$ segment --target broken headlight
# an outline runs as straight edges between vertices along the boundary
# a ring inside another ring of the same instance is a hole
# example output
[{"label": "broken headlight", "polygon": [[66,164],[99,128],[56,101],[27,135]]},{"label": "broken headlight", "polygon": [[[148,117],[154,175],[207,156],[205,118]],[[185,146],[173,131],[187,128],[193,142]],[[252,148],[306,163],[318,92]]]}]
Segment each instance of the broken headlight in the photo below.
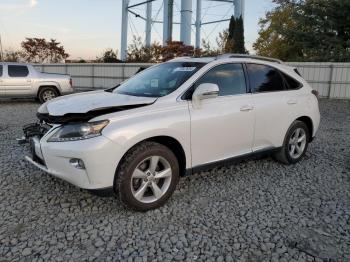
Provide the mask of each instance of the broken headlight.
[{"label": "broken headlight", "polygon": [[60,127],[51,135],[47,141],[50,142],[61,142],[81,140],[92,138],[98,136],[100,136],[103,129],[110,122],[107,120],[103,120],[101,121],[81,123],[76,123],[64,125]]}]

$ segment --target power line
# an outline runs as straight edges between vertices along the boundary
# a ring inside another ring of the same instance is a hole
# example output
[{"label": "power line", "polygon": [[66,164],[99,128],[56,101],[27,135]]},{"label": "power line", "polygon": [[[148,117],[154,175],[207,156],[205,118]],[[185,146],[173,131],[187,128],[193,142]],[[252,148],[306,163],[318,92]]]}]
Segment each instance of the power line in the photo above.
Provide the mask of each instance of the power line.
[{"label": "power line", "polygon": [[[206,42],[208,39],[211,35],[217,28],[219,24],[218,22],[212,30],[211,30],[209,34],[205,40]],[[226,13],[223,17],[223,18],[227,16],[230,11],[231,11],[232,7],[230,7]]]}]

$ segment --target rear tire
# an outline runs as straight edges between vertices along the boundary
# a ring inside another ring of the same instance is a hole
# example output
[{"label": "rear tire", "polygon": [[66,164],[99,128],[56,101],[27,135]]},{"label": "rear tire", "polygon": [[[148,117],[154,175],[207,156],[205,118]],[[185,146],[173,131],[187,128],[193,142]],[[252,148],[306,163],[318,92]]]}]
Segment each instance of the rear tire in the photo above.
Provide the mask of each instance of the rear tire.
[{"label": "rear tire", "polygon": [[44,103],[55,98],[59,96],[59,95],[56,89],[52,87],[44,87],[42,88],[41,88],[38,94],[38,98],[41,103]]},{"label": "rear tire", "polygon": [[304,122],[296,120],[292,124],[288,130],[284,140],[283,146],[274,156],[275,159],[280,162],[288,165],[298,163],[304,155],[307,150],[310,139],[310,134],[307,126]]},{"label": "rear tire", "polygon": [[161,144],[153,142],[143,142],[129,150],[129,151],[123,158],[117,170],[114,185],[114,189],[119,195],[121,202],[125,205],[137,211],[145,211],[157,208],[163,205],[170,197],[173,193],[179,180],[179,166],[177,158],[171,150],[165,146]]}]

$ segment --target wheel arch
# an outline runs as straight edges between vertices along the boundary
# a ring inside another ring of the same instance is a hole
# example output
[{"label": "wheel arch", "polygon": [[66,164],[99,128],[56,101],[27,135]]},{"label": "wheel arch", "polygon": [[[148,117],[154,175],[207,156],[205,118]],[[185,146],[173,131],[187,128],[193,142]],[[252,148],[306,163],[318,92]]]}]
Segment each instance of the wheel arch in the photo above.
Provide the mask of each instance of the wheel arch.
[{"label": "wheel arch", "polygon": [[296,119],[296,121],[300,121],[304,123],[305,123],[308,128],[309,134],[309,141],[311,141],[313,136],[314,126],[313,128],[313,123],[312,119],[308,116],[301,116]]},{"label": "wheel arch", "polygon": [[51,88],[56,89],[54,90],[58,93],[59,97],[61,95],[61,91],[60,90],[56,85],[52,84],[44,84],[40,85],[37,92],[36,97],[39,97],[39,94],[42,89],[47,88]]},{"label": "wheel arch", "polygon": [[158,136],[150,137],[138,142],[129,148],[124,154],[117,166],[116,171],[117,172],[125,156],[131,149],[140,144],[144,142],[155,142],[163,145],[170,149],[175,155],[178,160],[179,164],[180,172],[180,176],[185,176],[186,172],[186,155],[185,151],[183,147],[179,141],[173,137],[164,135],[160,135]]}]

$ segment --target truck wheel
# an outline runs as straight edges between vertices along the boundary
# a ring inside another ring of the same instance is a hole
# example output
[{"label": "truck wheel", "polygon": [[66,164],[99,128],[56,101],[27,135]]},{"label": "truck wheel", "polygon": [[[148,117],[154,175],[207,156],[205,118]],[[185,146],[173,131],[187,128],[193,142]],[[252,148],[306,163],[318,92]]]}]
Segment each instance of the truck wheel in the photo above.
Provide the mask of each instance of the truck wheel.
[{"label": "truck wheel", "polygon": [[307,149],[309,140],[309,136],[310,136],[308,128],[304,122],[300,121],[294,121],[288,131],[285,137],[283,145],[279,152],[277,152],[274,156],[275,159],[280,162],[288,165],[290,164],[294,164],[301,160],[305,153]]},{"label": "truck wheel", "polygon": [[145,142],[136,146],[129,151],[123,159],[117,171],[114,186],[123,204],[135,210],[144,211],[160,207],[168,200],[174,191],[179,180],[179,166],[177,158],[171,150],[165,146],[154,142]]},{"label": "truck wheel", "polygon": [[45,88],[41,88],[38,95],[38,98],[41,103],[44,103],[55,98],[59,95],[55,88],[51,87],[43,87]]}]

